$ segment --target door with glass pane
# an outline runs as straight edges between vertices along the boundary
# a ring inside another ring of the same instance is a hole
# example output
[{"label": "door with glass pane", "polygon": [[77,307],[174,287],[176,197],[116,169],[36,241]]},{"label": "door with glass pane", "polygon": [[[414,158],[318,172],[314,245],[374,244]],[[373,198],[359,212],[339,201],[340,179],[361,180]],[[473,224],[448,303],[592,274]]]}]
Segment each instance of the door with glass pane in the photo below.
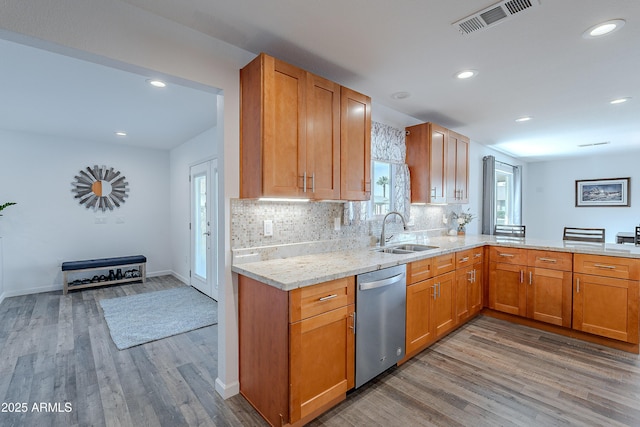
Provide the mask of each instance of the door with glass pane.
[{"label": "door with glass pane", "polygon": [[205,294],[217,300],[217,217],[217,164],[215,160],[211,160],[192,166],[190,172],[191,194],[191,217],[190,221],[191,239],[191,249],[190,284]]}]

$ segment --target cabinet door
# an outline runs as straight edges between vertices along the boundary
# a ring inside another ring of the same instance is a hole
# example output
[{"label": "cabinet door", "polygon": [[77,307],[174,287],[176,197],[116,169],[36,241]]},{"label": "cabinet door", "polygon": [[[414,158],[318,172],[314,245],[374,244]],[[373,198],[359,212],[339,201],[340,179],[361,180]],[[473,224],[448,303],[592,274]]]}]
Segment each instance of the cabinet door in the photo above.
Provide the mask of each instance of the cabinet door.
[{"label": "cabinet door", "polygon": [[306,138],[306,114],[305,110],[306,72],[287,63],[274,59],[272,71],[265,69],[264,96],[264,113],[263,170],[263,195],[268,196],[296,197],[302,195],[303,182],[306,154],[305,150]]},{"label": "cabinet door", "polygon": [[370,98],[347,88],[341,87],[341,105],[340,140],[341,162],[340,176],[341,184],[340,192],[342,200],[369,200],[371,191],[371,177],[370,170],[371,156],[370,152],[371,140],[371,102]]},{"label": "cabinet door", "polygon": [[573,328],[582,331],[635,344],[639,342],[638,329],[639,320],[638,313],[638,306],[639,292],[638,281],[611,278],[582,274],[575,274],[573,284]]},{"label": "cabinet door", "polygon": [[456,322],[459,324],[467,320],[471,315],[470,309],[471,309],[472,286],[473,284],[474,266],[470,266],[456,270]]},{"label": "cabinet door", "polygon": [[566,327],[571,327],[572,278],[572,272],[539,268],[531,268],[528,273],[527,283],[526,287],[527,291],[527,317],[540,321]]},{"label": "cabinet door", "polygon": [[447,198],[446,189],[446,184],[447,178],[446,173],[448,138],[448,129],[430,123],[429,163],[430,193],[429,203],[446,203]]},{"label": "cabinet door", "polygon": [[436,331],[436,338],[439,338],[451,330],[456,324],[456,296],[455,292],[456,288],[455,272],[450,272],[434,278],[434,284],[436,291],[436,296],[434,306],[435,327]]},{"label": "cabinet door", "polygon": [[347,390],[354,386],[354,345],[353,320],[354,305],[349,305],[294,323],[290,325],[290,402],[291,424],[302,419],[336,399],[346,395]]},{"label": "cabinet door", "polygon": [[455,190],[454,195],[456,198],[457,203],[461,203],[465,204],[468,203],[469,197],[468,191],[469,189],[469,139],[466,137],[455,133],[456,148],[455,177]]},{"label": "cabinet door", "polygon": [[470,317],[478,313],[482,310],[483,306],[484,285],[483,278],[484,280],[483,272],[484,268],[482,263],[474,264],[473,273],[473,281],[470,286],[469,307],[469,311]]},{"label": "cabinet door", "polygon": [[490,265],[489,292],[489,305],[491,309],[516,315],[525,316],[526,312],[526,289],[523,288],[524,266],[504,263],[495,263],[493,261]]},{"label": "cabinet door", "polygon": [[306,187],[303,182],[303,192],[311,193],[314,199],[340,200],[340,85],[315,75],[307,73],[306,144]]},{"label": "cabinet door", "polygon": [[414,284],[407,287],[406,302],[406,354],[409,355],[435,341],[435,329],[432,315],[434,296],[434,283],[433,279],[428,279]]}]

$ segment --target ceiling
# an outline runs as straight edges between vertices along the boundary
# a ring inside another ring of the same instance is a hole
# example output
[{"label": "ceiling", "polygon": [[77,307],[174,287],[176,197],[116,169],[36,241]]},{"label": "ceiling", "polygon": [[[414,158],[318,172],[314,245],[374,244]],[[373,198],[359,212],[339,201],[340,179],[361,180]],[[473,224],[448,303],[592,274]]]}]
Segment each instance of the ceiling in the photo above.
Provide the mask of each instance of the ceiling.
[{"label": "ceiling", "polygon": [[[217,90],[202,86],[194,87],[171,83],[159,90],[146,83],[149,78],[166,77],[148,72],[135,73],[0,39],[0,55],[3,65],[0,69],[0,93],[4,102],[0,102],[0,129],[56,136],[63,139],[125,145],[168,150],[185,142],[216,125]],[[127,136],[121,137],[114,133],[121,131],[127,132]]]},{"label": "ceiling", "polygon": [[[468,135],[472,140],[528,161],[640,149],[640,12],[640,2],[636,0],[540,0],[540,5],[486,30],[463,36],[451,24],[493,4],[495,0],[349,0],[187,0],[122,0],[254,53],[265,52],[370,95],[375,103],[382,104],[424,121],[432,121]],[[583,32],[593,25],[616,18],[626,19],[626,26],[605,38],[588,40],[581,37]],[[456,72],[470,68],[478,71],[476,78],[460,81],[453,77]],[[610,106],[609,101],[619,97],[632,97],[631,102]],[[401,100],[392,99],[390,95],[399,91],[409,92],[411,97]],[[519,124],[514,120],[526,114],[534,119]],[[580,148],[576,146],[602,142],[610,144]]]},{"label": "ceiling", "polygon": [[[640,73],[640,2],[636,0],[548,0],[493,27],[468,35],[461,35],[451,24],[496,2],[492,0],[349,0],[235,0],[120,0],[257,54],[263,51],[371,96],[376,105],[384,105],[422,121],[432,121],[469,136],[472,140],[527,161],[640,150]],[[115,138],[116,142],[167,149],[177,145],[215,124],[215,95],[177,84],[158,91],[145,85],[146,73],[128,73],[0,40],[0,56],[13,67],[0,67],[0,92],[20,101],[0,106],[0,128],[60,133],[64,136],[114,143],[114,132],[124,128],[129,134],[127,140]],[[626,25],[619,31],[599,39],[585,40],[581,33],[595,24],[617,18],[626,19]],[[476,78],[458,81],[453,74],[464,69],[478,70]],[[612,106],[608,101],[621,97],[632,97],[629,102]],[[393,99],[391,95],[402,90],[412,95],[405,99]],[[534,119],[519,124],[514,120],[526,115]]]}]

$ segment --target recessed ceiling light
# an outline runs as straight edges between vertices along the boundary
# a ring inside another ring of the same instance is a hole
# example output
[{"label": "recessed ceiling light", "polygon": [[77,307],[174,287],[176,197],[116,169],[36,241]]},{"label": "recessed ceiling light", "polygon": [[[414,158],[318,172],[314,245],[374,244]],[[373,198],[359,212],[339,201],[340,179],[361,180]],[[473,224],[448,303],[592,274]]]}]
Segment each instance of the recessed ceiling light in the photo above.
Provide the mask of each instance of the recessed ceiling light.
[{"label": "recessed ceiling light", "polygon": [[628,97],[622,97],[624,98],[619,98],[611,100],[610,103],[611,104],[619,104],[624,103],[630,100],[632,98]]},{"label": "recessed ceiling light", "polygon": [[124,137],[127,136],[127,133],[123,131],[117,131],[119,132],[115,132],[115,136],[116,135],[120,137]]},{"label": "recessed ceiling light", "polygon": [[455,77],[459,79],[468,79],[477,75],[479,73],[475,70],[464,70],[455,74]]},{"label": "recessed ceiling light", "polygon": [[588,29],[583,33],[582,37],[586,39],[598,38],[599,37],[610,34],[622,28],[625,24],[625,20],[621,19],[614,19],[593,26]]},{"label": "recessed ceiling light", "polygon": [[524,116],[514,120],[517,122],[524,122],[532,120],[532,117],[530,116]]},{"label": "recessed ceiling light", "polygon": [[148,79],[147,82],[148,83],[152,86],[156,87],[157,88],[162,88],[166,87],[166,83],[160,80],[154,79]]},{"label": "recessed ceiling light", "polygon": [[411,96],[412,95],[408,92],[404,91],[401,91],[391,94],[391,98],[400,100],[401,99],[405,99]]}]

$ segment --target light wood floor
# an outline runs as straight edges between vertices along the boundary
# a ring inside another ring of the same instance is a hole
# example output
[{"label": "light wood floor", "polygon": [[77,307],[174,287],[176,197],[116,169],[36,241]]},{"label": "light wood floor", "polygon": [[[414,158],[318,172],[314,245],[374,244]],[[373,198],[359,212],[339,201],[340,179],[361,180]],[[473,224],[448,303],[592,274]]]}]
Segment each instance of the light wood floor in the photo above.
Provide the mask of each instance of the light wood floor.
[{"label": "light wood floor", "polygon": [[[145,285],[138,283],[71,292],[66,296],[56,292],[7,298],[0,307],[0,396],[3,403],[28,403],[27,413],[0,413],[0,426],[65,426],[169,426],[228,426],[264,425],[262,419],[242,397],[237,396],[225,401],[215,392],[215,380],[217,376],[217,325],[204,328],[121,351],[113,344],[98,301],[102,299],[173,288],[184,285],[171,276],[148,279]],[[33,405],[42,403],[60,403],[60,412],[33,412]],[[71,402],[72,410],[65,413],[65,402]]]},{"label": "light wood floor", "polygon": [[[29,408],[26,413],[0,412],[0,426],[262,426],[267,425],[240,395],[223,401],[214,390],[216,374],[217,325],[120,351],[114,346],[98,303],[100,299],[165,289],[183,285],[172,277],[150,278],[146,285],[134,284],[74,292],[64,297],[58,292],[7,298],[0,307],[0,395],[2,404],[26,402]],[[640,426],[640,360],[638,356],[558,336],[486,317],[479,317],[400,367],[393,368],[349,395],[347,400],[311,423],[312,426],[597,426]],[[35,412],[32,405],[41,403],[59,404],[62,411],[66,401],[72,404],[71,412]]]}]

